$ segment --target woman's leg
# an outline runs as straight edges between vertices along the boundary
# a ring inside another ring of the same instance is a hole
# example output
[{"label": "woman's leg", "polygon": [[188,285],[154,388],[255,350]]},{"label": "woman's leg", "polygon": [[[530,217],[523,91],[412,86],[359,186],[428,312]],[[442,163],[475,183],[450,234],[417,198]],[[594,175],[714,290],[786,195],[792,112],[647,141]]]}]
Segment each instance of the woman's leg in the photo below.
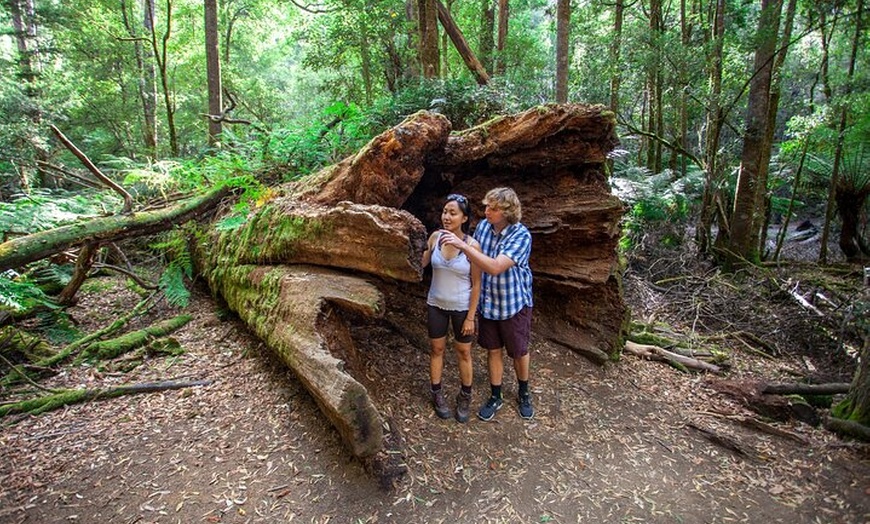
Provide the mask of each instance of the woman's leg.
[{"label": "woman's leg", "polygon": [[471,350],[471,343],[463,343],[455,342],[454,346],[457,356],[461,385],[471,387],[473,380],[473,368]]}]

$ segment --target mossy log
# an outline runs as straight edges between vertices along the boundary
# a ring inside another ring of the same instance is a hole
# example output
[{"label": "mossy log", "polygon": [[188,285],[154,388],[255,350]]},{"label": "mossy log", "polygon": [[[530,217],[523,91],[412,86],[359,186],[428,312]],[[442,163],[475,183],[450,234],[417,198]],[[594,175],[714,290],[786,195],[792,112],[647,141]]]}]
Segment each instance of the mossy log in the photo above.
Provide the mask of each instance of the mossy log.
[{"label": "mossy log", "polygon": [[90,360],[109,360],[130,351],[146,345],[153,340],[167,335],[179,329],[192,320],[192,316],[185,314],[161,321],[145,328],[127,333],[116,338],[92,343],[82,352],[77,361]]},{"label": "mossy log", "polygon": [[213,382],[209,380],[182,382],[171,381],[139,384],[98,389],[77,389],[56,391],[48,395],[0,406],[0,417],[14,414],[25,413],[33,415],[37,415],[68,405],[98,399],[114,398],[124,395],[146,393],[191,387],[208,385]]},{"label": "mossy log", "polygon": [[285,198],[275,200],[263,208],[238,230],[213,232],[213,239],[199,253],[211,259],[202,263],[203,273],[240,265],[311,264],[358,271],[402,281],[417,282],[422,279],[421,253],[426,241],[426,232],[418,220],[405,211],[378,205],[364,205],[343,201],[334,205],[312,204]]},{"label": "mossy log", "polygon": [[[327,269],[310,266],[258,266],[247,265],[232,267],[223,272],[221,278],[210,283],[262,340],[279,355],[288,367],[295,372],[336,428],[353,454],[361,458],[372,457],[384,447],[384,419],[376,408],[365,387],[347,373],[340,357],[355,349],[330,344],[338,311],[344,311],[371,318],[384,315],[383,297],[376,287],[364,280]],[[332,319],[327,330],[321,328],[327,318]]]},{"label": "mossy log", "polygon": [[177,205],[156,210],[104,217],[87,220],[13,239],[0,244],[0,271],[17,268],[29,263],[66,250],[73,246],[88,242],[96,243],[113,241],[165,231],[179,224],[203,214],[215,207],[228,193],[227,188],[220,188],[201,196],[189,199]]}]

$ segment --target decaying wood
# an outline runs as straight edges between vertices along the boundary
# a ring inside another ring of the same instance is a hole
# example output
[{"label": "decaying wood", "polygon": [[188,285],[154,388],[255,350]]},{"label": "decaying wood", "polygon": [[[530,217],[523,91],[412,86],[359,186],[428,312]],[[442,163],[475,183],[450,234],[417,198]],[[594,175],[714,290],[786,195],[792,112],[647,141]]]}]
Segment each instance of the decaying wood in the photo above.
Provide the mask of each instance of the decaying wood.
[{"label": "decaying wood", "polygon": [[747,407],[763,416],[776,420],[785,421],[795,419],[816,426],[820,421],[819,415],[815,409],[805,401],[796,395],[791,397],[763,393],[765,386],[763,382],[756,380],[708,380],[707,384],[718,392],[728,395],[738,400]]},{"label": "decaying wood", "polygon": [[221,188],[204,195],[190,199],[180,204],[160,210],[96,218],[16,238],[0,244],[0,271],[17,268],[29,263],[63,251],[85,242],[99,242],[114,241],[138,236],[142,236],[170,229],[181,223],[199,216],[214,208],[229,191],[225,188]]},{"label": "decaying wood", "polygon": [[[368,281],[331,270],[304,265],[248,266],[243,265],[225,269],[222,273],[210,272],[210,284],[223,295],[227,302],[265,343],[277,353],[288,367],[293,370],[330,420],[354,455],[370,463],[379,453],[400,451],[385,448],[389,442],[384,430],[385,420],[378,411],[367,390],[345,370],[345,360],[353,362],[356,351],[350,338],[341,336],[339,313],[343,311],[365,317],[383,316],[384,307],[382,294]],[[379,475],[392,474],[378,470]]]},{"label": "decaying wood", "polygon": [[785,384],[781,383],[779,384],[768,384],[764,386],[762,392],[766,394],[792,395],[832,395],[849,393],[850,383],[805,384],[797,383]]},{"label": "decaying wood", "polygon": [[73,276],[69,282],[60,293],[57,300],[58,304],[63,305],[72,305],[75,300],[75,296],[79,289],[86,279],[93,263],[94,256],[99,247],[98,243],[94,242],[85,242],[82,246],[76,259]]},{"label": "decaying wood", "polygon": [[625,346],[625,351],[636,356],[643,358],[677,364],[686,368],[712,372],[716,374],[722,374],[721,368],[713,364],[672,352],[653,345],[638,344],[630,341],[626,341]]},{"label": "decaying wood", "polygon": [[421,280],[422,270],[420,253],[426,240],[426,233],[419,222],[409,213],[393,208],[376,205],[362,205],[344,201],[331,206],[302,202],[289,199],[277,199],[239,229],[224,232],[216,239],[209,251],[217,258],[211,266],[217,268],[233,265],[311,264],[352,270],[403,281],[417,282]]},{"label": "decaying wood", "polygon": [[211,385],[212,380],[201,380],[185,382],[171,381],[138,384],[96,389],[79,389],[58,391],[51,394],[0,406],[0,417],[15,414],[24,413],[36,415],[64,406],[87,401],[99,399],[113,398],[125,395],[147,393],[192,387]]}]

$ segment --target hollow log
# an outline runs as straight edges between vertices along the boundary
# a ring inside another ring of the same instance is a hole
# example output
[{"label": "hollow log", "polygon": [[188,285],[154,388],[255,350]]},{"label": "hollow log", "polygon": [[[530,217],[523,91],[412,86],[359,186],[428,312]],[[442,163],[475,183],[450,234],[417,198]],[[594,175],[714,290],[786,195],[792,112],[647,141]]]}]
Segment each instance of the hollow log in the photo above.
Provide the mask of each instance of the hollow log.
[{"label": "hollow log", "polygon": [[334,336],[340,324],[337,314],[343,311],[366,317],[382,317],[384,310],[383,297],[376,287],[365,280],[328,269],[302,265],[286,265],[266,266],[239,265],[222,272],[219,278],[212,278],[209,283],[226,299],[227,303],[282,360],[296,374],[338,431],[347,446],[355,456],[368,461],[376,460],[376,454],[385,451],[385,420],[378,411],[365,388],[345,371],[345,363],[342,358],[351,358],[355,351],[349,338]]}]

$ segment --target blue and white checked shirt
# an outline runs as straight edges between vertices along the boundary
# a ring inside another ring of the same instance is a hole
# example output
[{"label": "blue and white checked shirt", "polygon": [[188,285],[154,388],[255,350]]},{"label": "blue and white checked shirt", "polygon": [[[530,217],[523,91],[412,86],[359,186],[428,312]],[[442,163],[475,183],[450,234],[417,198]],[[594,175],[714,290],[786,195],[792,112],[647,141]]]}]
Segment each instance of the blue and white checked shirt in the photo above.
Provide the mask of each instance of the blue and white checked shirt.
[{"label": "blue and white checked shirt", "polygon": [[478,309],[483,317],[492,320],[505,320],[515,315],[525,306],[532,307],[532,273],[529,266],[532,239],[529,231],[522,223],[511,224],[504,228],[499,235],[495,233],[489,221],[483,220],[478,224],[473,237],[480,243],[482,252],[489,257],[495,258],[502,254],[514,261],[514,265],[500,275],[493,276],[483,271],[481,286],[481,298]]}]

